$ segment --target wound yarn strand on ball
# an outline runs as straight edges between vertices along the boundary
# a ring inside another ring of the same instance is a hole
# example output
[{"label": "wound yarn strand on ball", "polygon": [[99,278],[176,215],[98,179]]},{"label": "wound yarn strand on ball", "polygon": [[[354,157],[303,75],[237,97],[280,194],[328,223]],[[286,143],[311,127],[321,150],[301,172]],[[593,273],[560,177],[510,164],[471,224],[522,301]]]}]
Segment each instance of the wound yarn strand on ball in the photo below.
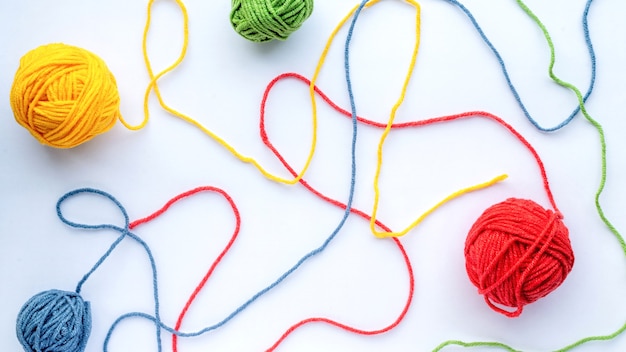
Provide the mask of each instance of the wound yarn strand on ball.
[{"label": "wound yarn strand on ball", "polygon": [[110,130],[121,116],[119,109],[120,99],[115,79],[102,59],[91,52],[81,48],[61,43],[54,43],[41,46],[28,52],[22,57],[11,88],[10,102],[16,121],[27,130],[42,144],[58,148],[72,148]]},{"label": "wound yarn strand on ball", "polygon": [[313,0],[232,0],[232,6],[230,14],[230,19],[232,27],[238,34],[247,39],[254,42],[266,42],[274,39],[285,40],[294,32],[301,27],[305,20],[309,18],[313,10],[314,5]]},{"label": "wound yarn strand on ball", "polygon": [[[471,282],[479,289],[479,293],[484,295],[486,303],[494,310],[510,317],[515,317],[521,314],[524,306],[546,296],[561,285],[573,267],[574,257],[568,234],[568,230],[562,222],[561,214],[547,210],[532,201],[526,199],[510,198],[489,208],[479,217],[470,230],[465,243],[466,270]],[[516,308],[514,310],[506,309],[500,306]]]},{"label": "wound yarn strand on ball", "polygon": [[66,352],[75,351],[84,351],[90,334],[92,322],[89,302],[85,302],[78,293],[58,290],[50,290],[39,293],[28,300],[18,314],[16,332],[18,340],[26,351]]}]

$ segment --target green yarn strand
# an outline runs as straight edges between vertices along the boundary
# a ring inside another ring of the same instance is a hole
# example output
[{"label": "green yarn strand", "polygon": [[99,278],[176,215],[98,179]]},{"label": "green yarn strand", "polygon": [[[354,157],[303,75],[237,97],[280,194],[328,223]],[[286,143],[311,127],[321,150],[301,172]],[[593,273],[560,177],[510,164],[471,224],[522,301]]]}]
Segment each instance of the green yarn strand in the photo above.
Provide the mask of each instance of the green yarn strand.
[{"label": "green yarn strand", "polygon": [[[523,352],[518,350],[517,350],[510,346],[503,343],[495,342],[467,342],[456,340],[449,340],[436,347],[432,352],[441,352],[445,347],[455,345],[465,348],[484,347],[488,347],[510,352]],[[626,323],[621,328],[613,333],[607,335],[593,336],[587,337],[558,350],[554,350],[554,352],[567,352],[573,350],[573,349],[589,342],[600,341],[606,341],[611,340],[623,333],[626,329]]]},{"label": "green yarn strand", "polygon": [[523,352],[514,349],[511,347],[505,344],[497,342],[465,342],[457,340],[451,340],[443,343],[436,347],[432,352],[439,352],[448,346],[455,345],[460,346],[464,348],[483,347],[488,347],[495,348],[503,350],[510,352]]},{"label": "green yarn strand", "polygon": [[597,130],[601,147],[601,179],[594,198],[596,209],[599,216],[604,223],[617,240],[624,254],[626,255],[626,242],[615,226],[610,221],[605,214],[600,202],[600,198],[606,184],[607,167],[606,154],[606,140],[603,127],[597,120],[593,119],[587,111],[584,103],[582,94],[578,88],[572,84],[564,81],[556,76],[553,71],[555,63],[555,51],[553,43],[549,34],[544,24],[539,19],[530,9],[529,7],[520,0],[516,0],[518,4],[524,11],[540,28],[547,42],[550,49],[549,77],[556,83],[572,91],[576,95],[582,114],[593,127]]},{"label": "green yarn strand", "polygon": [[236,32],[248,40],[255,42],[266,42],[273,39],[286,40],[288,36],[297,30],[312,13],[313,9],[313,0],[232,0],[232,6],[230,16],[231,25]]}]

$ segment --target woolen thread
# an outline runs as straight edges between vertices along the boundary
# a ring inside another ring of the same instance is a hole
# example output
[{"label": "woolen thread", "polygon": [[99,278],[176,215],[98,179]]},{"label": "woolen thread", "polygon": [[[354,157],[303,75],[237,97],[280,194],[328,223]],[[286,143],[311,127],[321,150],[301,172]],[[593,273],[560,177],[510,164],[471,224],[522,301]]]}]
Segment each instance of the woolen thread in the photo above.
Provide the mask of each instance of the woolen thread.
[{"label": "woolen thread", "polygon": [[103,60],[96,55],[82,48],[60,43],[54,43],[41,46],[30,51],[21,58],[19,67],[15,75],[10,95],[10,102],[16,121],[30,132],[40,143],[57,148],[73,148],[111,129],[120,115],[120,98],[115,79]]},{"label": "woolen thread", "polygon": [[230,16],[231,25],[238,34],[251,41],[256,42],[266,42],[273,39],[286,40],[288,36],[301,27],[305,20],[309,18],[313,10],[313,0],[232,0],[232,6]]},{"label": "woolen thread", "polygon": [[465,246],[466,269],[471,282],[477,287],[489,306],[496,311],[510,317],[515,317],[521,314],[524,306],[546,296],[561,285],[573,267],[574,258],[567,227],[563,224],[561,215],[545,208],[530,200],[514,198],[510,198],[505,201],[494,205],[484,211],[471,228],[467,237]]},{"label": "woolen thread", "polygon": [[84,352],[91,330],[91,312],[89,303],[84,301],[78,293],[56,290],[48,290],[34,296],[25,303],[18,314],[16,329],[17,337],[26,352]]}]

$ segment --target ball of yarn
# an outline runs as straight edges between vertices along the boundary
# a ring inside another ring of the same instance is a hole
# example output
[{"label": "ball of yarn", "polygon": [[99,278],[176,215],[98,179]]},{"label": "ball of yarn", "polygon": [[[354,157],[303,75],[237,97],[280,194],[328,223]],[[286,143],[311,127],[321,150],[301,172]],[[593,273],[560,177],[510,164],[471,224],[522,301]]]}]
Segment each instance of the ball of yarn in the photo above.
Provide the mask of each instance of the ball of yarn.
[{"label": "ball of yarn", "polygon": [[10,95],[10,102],[16,121],[30,132],[37,140],[46,145],[59,148],[72,148],[112,128],[119,116],[120,99],[115,79],[102,59],[85,49],[59,43],[55,43],[41,46],[28,52],[21,58],[19,67],[15,75]]},{"label": "ball of yarn", "polygon": [[563,223],[561,214],[545,209],[531,200],[510,198],[485,210],[472,227],[467,237],[465,246],[466,269],[471,282],[477,287],[489,306],[496,311],[510,317],[520,316],[524,306],[547,295],[561,285],[573,267],[574,257],[569,238],[567,228]]},{"label": "ball of yarn", "polygon": [[91,329],[91,315],[89,303],[84,301],[78,293],[56,290],[50,290],[39,293],[27,301],[21,309],[17,318],[17,338],[27,352],[84,352]]},{"label": "ball of yarn", "polygon": [[285,40],[292,33],[298,29],[311,14],[313,10],[313,0],[232,0],[232,7],[230,15],[231,24],[237,33],[249,40],[255,42],[262,42],[269,41],[273,39]]}]

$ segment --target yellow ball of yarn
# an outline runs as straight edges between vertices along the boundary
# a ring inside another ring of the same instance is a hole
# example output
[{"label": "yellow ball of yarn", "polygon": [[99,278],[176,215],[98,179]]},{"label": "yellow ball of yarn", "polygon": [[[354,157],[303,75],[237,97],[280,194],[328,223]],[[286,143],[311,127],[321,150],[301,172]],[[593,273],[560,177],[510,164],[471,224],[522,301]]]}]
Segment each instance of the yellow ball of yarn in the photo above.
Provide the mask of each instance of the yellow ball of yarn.
[{"label": "yellow ball of yarn", "polygon": [[20,60],[20,64],[15,76],[10,95],[10,102],[16,121],[43,144],[58,148],[73,148],[111,129],[120,115],[120,99],[115,79],[102,59],[85,49],[60,43],[55,43],[41,46],[26,53]]}]

